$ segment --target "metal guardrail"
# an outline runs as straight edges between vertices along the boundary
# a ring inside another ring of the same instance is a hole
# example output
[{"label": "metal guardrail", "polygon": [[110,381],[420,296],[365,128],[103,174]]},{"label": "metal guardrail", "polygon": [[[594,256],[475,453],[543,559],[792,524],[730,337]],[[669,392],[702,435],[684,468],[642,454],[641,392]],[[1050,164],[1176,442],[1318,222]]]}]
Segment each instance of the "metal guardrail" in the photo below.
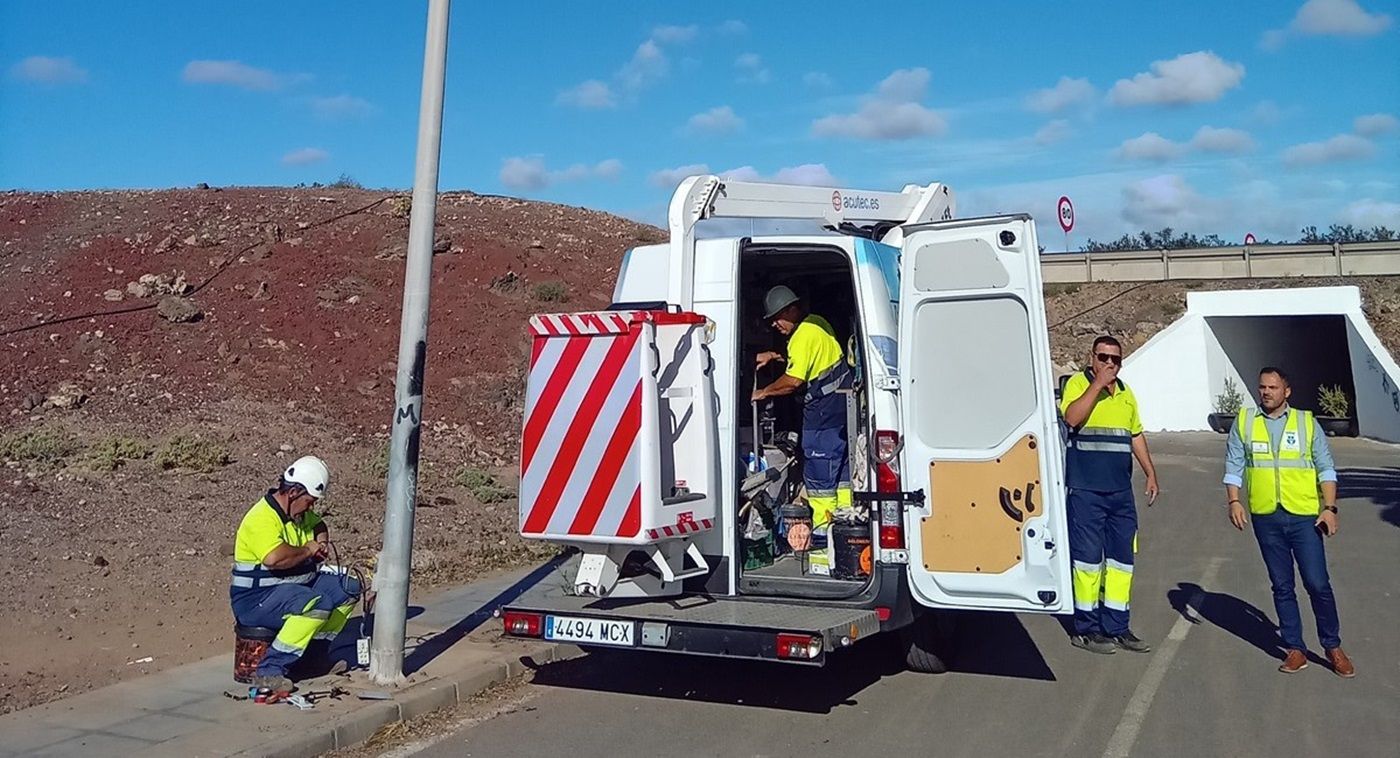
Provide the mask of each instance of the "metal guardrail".
[{"label": "metal guardrail", "polygon": [[1124,251],[1085,253],[1045,253],[1041,255],[1042,275],[1044,283],[1129,282],[1183,280],[1400,275],[1400,241],[1381,242],[1244,246],[1147,251]]}]

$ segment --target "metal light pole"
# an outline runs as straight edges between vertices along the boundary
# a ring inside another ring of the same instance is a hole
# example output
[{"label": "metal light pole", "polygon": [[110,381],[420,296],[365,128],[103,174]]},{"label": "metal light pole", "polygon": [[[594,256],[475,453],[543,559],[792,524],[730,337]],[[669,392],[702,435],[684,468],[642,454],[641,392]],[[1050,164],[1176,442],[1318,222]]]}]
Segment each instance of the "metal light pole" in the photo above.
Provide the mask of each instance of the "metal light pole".
[{"label": "metal light pole", "polygon": [[423,385],[441,135],[450,0],[429,0],[417,147],[401,321],[401,329],[395,391],[396,405],[391,435],[383,547],[375,578],[376,593],[370,676],[379,685],[395,684],[402,680],[423,396]]}]

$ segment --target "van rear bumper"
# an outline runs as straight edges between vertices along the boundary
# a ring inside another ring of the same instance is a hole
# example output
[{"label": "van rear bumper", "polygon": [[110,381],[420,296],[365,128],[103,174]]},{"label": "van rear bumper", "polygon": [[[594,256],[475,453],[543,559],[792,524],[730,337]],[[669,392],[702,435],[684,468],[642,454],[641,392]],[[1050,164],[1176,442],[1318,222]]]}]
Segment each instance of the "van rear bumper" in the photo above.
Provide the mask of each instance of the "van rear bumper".
[{"label": "van rear bumper", "polygon": [[[825,606],[694,595],[664,600],[600,600],[595,598],[563,597],[532,601],[525,597],[500,609],[507,636],[544,639],[587,648],[636,649],[730,658],[769,660],[808,665],[823,665],[828,654],[873,636],[881,630],[880,616],[875,609]],[[578,631],[603,629],[595,642],[580,640]]]}]

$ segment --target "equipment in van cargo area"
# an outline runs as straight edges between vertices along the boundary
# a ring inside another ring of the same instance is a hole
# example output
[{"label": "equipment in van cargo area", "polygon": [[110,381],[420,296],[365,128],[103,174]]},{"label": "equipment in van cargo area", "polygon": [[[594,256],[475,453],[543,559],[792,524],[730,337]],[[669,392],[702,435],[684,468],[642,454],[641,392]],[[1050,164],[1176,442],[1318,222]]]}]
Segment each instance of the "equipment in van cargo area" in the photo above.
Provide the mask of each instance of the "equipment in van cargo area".
[{"label": "equipment in van cargo area", "polygon": [[[530,322],[532,345],[524,413],[519,510],[521,535],[578,546],[585,554],[574,585],[581,595],[659,595],[679,593],[682,579],[709,571],[709,566],[690,538],[714,527],[716,490],[713,390],[703,315],[672,311],[634,311],[536,315]],[[640,551],[657,571],[620,572],[629,555]]]}]

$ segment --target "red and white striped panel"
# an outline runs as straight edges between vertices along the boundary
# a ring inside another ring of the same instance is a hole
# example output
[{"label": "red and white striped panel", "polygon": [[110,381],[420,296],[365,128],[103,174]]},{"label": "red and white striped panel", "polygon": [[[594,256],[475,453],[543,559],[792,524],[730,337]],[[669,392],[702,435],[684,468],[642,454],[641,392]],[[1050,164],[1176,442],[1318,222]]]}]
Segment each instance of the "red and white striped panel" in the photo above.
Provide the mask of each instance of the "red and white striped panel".
[{"label": "red and white striped panel", "polygon": [[636,537],[641,530],[640,434],[642,375],[641,326],[632,327],[629,313],[538,315],[531,320],[533,343],[527,390],[521,458],[520,533],[540,537],[596,536]]},{"label": "red and white striped panel", "polygon": [[629,331],[633,312],[606,311],[562,314],[541,314],[530,317],[530,333],[535,336],[588,335],[597,334],[617,334]]},{"label": "red and white striped panel", "polygon": [[709,519],[696,520],[692,518],[685,518],[690,514],[681,514],[680,520],[673,526],[662,526],[656,529],[647,529],[647,535],[649,539],[656,540],[684,535],[708,530],[713,528],[713,520]]}]

